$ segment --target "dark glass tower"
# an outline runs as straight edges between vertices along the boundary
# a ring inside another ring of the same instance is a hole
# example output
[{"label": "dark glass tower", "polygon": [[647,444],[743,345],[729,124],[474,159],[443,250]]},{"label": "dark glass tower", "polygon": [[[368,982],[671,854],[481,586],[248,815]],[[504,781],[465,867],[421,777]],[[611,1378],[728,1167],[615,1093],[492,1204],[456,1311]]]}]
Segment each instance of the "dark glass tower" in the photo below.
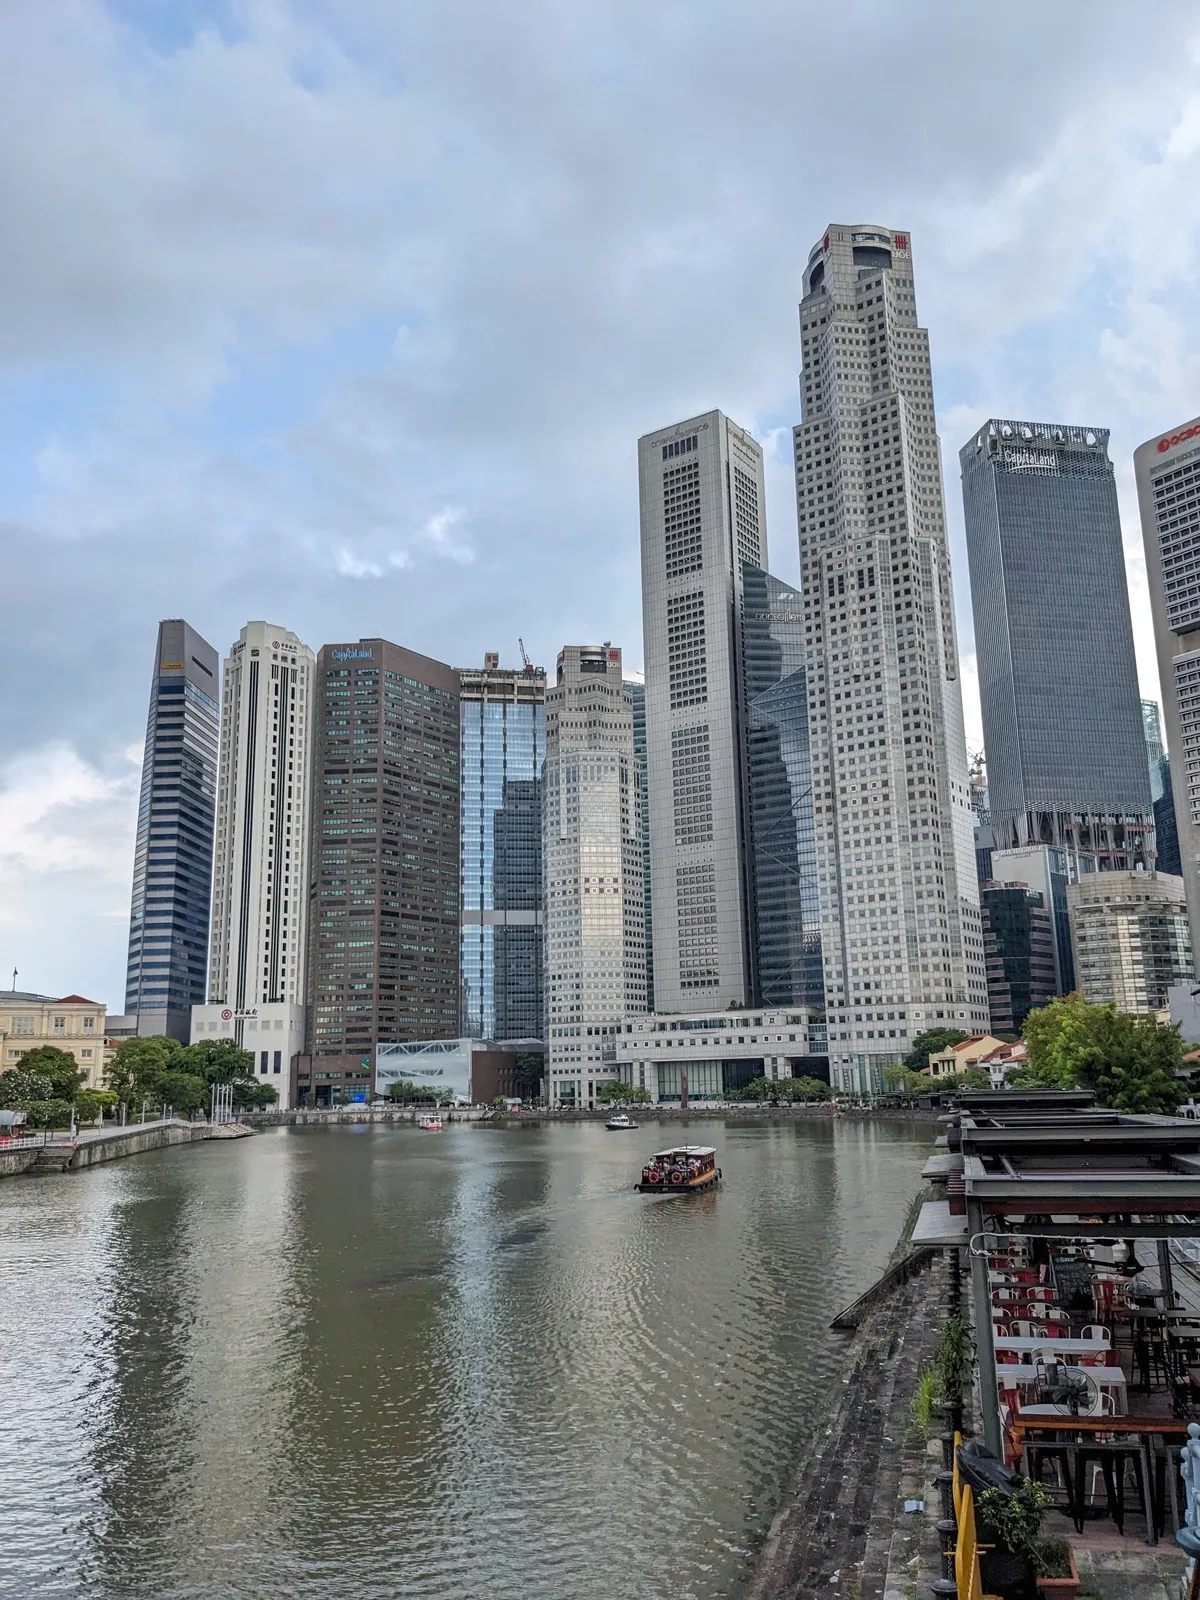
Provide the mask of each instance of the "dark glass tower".
[{"label": "dark glass tower", "polygon": [[308,1053],[315,1099],[360,1090],[358,1079],[373,1070],[375,1045],[454,1038],[458,1026],[459,680],[453,668],[381,639],[364,639],[355,644],[325,645],[318,654],[315,706],[308,976],[309,1006]]},{"label": "dark glass tower", "polygon": [[502,669],[497,655],[487,655],[483,668],[460,670],[461,764],[460,962],[461,966],[460,1028],[464,1035],[482,1039],[543,1038],[541,772],[546,753],[545,672],[541,668]]},{"label": "dark glass tower", "polygon": [[817,1021],[825,1016],[802,598],[797,589],[748,564],[743,567],[743,666],[746,707],[746,762],[751,863],[756,1000],[763,1005],[805,1005]]},{"label": "dark glass tower", "polygon": [[992,1032],[1018,1035],[1029,1012],[1054,998],[1056,991],[1055,959],[1052,924],[1041,894],[1022,885],[984,884],[981,889],[985,954]]},{"label": "dark glass tower", "polygon": [[1094,852],[1101,869],[1152,867],[1154,827],[1117,500],[1106,430],[994,419],[985,424],[960,452],[982,715],[987,758],[991,822],[999,849],[1042,844],[1074,852]]},{"label": "dark glass tower", "polygon": [[216,651],[182,619],[171,619],[159,625],[146,738],[135,851],[125,1009],[137,1018],[137,1033],[189,1040],[191,1006],[205,1001],[219,729],[219,658]]},{"label": "dark glass tower", "polygon": [[1158,702],[1142,700],[1142,710],[1150,785],[1155,823],[1157,855],[1156,870],[1182,877],[1182,867],[1171,779],[1170,762],[1163,745]]}]

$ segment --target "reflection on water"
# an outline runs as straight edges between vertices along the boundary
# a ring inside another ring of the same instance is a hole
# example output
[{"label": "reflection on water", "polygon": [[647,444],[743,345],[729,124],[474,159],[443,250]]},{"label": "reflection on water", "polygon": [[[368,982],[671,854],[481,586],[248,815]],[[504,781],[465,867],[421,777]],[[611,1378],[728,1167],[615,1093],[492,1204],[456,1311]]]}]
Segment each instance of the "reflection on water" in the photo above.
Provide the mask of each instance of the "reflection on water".
[{"label": "reflection on water", "polygon": [[0,1404],[7,1447],[0,1458],[0,1592],[54,1596],[416,1596],[715,1600],[735,1592],[840,1368],[841,1343],[826,1325],[884,1266],[915,1186],[929,1136],[920,1126],[810,1120],[756,1125],[693,1123],[692,1136],[717,1143],[726,1183],[720,1192],[673,1200],[639,1196],[631,1188],[644,1155],[679,1129],[608,1135],[597,1124],[518,1129],[452,1127],[437,1137],[406,1127],[274,1130],[251,1140],[166,1151],[61,1179],[13,1179],[0,1184]]}]

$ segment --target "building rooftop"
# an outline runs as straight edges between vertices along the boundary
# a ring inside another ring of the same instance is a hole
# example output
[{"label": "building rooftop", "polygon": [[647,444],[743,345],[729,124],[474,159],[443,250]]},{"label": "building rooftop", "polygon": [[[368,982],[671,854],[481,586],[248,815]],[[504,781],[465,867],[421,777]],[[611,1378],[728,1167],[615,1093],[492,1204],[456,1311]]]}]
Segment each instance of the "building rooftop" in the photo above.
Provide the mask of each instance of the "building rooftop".
[{"label": "building rooftop", "polygon": [[69,1004],[90,1005],[97,1005],[101,1004],[76,994],[60,997],[51,996],[25,991],[14,990],[0,991],[0,1004],[24,1003],[65,1005]]}]

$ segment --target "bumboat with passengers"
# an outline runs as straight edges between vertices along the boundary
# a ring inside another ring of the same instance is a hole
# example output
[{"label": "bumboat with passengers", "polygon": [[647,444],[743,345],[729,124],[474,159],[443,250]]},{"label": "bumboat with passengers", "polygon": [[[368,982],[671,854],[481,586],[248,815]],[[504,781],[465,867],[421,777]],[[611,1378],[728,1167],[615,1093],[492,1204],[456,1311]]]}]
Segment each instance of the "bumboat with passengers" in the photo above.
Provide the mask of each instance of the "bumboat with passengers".
[{"label": "bumboat with passengers", "polygon": [[685,1145],[668,1149],[654,1154],[642,1169],[641,1180],[634,1186],[639,1192],[672,1195],[691,1194],[712,1188],[720,1183],[722,1176],[721,1170],[716,1164],[716,1151],[714,1147]]}]

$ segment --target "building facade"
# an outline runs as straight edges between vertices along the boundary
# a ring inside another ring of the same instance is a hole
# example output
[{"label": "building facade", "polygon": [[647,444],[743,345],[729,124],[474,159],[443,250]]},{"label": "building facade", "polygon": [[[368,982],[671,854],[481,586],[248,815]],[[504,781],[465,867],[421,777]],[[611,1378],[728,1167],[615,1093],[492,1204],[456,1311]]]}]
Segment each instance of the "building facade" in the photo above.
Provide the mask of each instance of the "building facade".
[{"label": "building facade", "polygon": [[312,704],[315,661],[312,650],[285,628],[257,620],[245,625],[224,664],[221,695],[221,731],[216,813],[208,1001],[192,1009],[191,1041],[228,1037],[253,1054],[258,1075],[273,1086],[283,1107],[291,1103],[292,1061],[304,1042],[309,856]]},{"label": "building facade", "polygon": [[927,334],[918,324],[910,235],[878,227],[831,225],[809,255],[800,310],[802,422],[793,430],[822,955],[832,1083],[845,1090],[878,1090],[885,1067],[900,1062],[913,1036],[939,1023],[979,1032],[989,1021],[947,538]]},{"label": "building facade", "polygon": [[1154,828],[1117,499],[1106,429],[993,419],[977,431],[960,452],[982,715],[987,757],[992,828],[1003,848],[1039,844],[1094,853],[1101,870],[1154,866]]},{"label": "building facade", "polygon": [[1019,1035],[1029,1011],[1052,1000],[1058,992],[1053,923],[1040,892],[1019,884],[986,883],[980,886],[987,985],[992,1030],[1000,1034]]},{"label": "building facade", "polygon": [[303,1100],[353,1098],[370,1088],[379,1044],[452,1037],[458,1033],[459,985],[460,731],[458,674],[453,668],[381,638],[322,646],[316,664],[308,981],[307,1045],[298,1066],[297,1090]]},{"label": "building facade", "polygon": [[1067,892],[1069,884],[1098,870],[1095,857],[1085,852],[1073,852],[1045,845],[1031,845],[1008,850],[993,850],[990,855],[990,880],[1002,886],[1018,886],[1038,894],[1050,923],[1054,964],[1054,994],[1070,994],[1076,986]]},{"label": "building facade", "polygon": [[545,758],[545,670],[531,666],[518,670],[500,668],[498,656],[489,654],[482,669],[460,669],[461,754],[461,1027],[471,1038],[540,1037],[544,1026],[542,954],[541,766]]},{"label": "building facade", "polygon": [[74,994],[59,998],[14,990],[0,991],[0,1071],[6,1071],[19,1066],[23,1058],[33,1050],[49,1046],[72,1053],[80,1071],[85,1074],[85,1086],[92,1089],[104,1088],[106,1007]]},{"label": "building facade", "polygon": [[807,1076],[829,1081],[823,1027],[812,1035],[806,1010],[754,1008],[717,1014],[703,1012],[636,1015],[619,1022],[606,1045],[606,1056],[621,1081],[648,1091],[654,1104],[680,1102],[685,1081],[689,1102],[733,1099],[755,1078],[783,1079]]},{"label": "building facade", "polygon": [[181,618],[159,623],[145,745],[135,849],[125,1003],[137,1033],[164,1035],[188,1042],[192,1005],[204,1002],[206,991],[219,731],[219,659],[215,650]]},{"label": "building facade", "polygon": [[1163,744],[1159,704],[1155,701],[1143,700],[1141,704],[1143,719],[1155,830],[1156,852],[1156,870],[1182,877],[1182,871],[1171,781],[1169,757]]},{"label": "building facade", "polygon": [[1183,879],[1163,873],[1135,872],[1098,872],[1068,886],[1068,897],[1077,986],[1088,1001],[1115,1004],[1119,1011],[1153,1015],[1169,1006],[1169,988],[1188,981],[1195,974]]},{"label": "building facade", "polygon": [[1143,443],[1133,454],[1163,705],[1166,748],[1171,753],[1170,776],[1179,863],[1187,897],[1193,950],[1200,948],[1200,421],[1197,417]]},{"label": "building facade", "polygon": [[630,704],[633,721],[634,752],[637,764],[639,803],[639,820],[643,865],[647,1011],[654,1010],[653,923],[652,877],[649,830],[648,765],[645,688],[644,679],[626,678],[625,692]]},{"label": "building facade", "polygon": [[743,566],[767,567],[762,450],[754,439],[717,410],[644,436],[639,442],[639,468],[648,796],[656,1006],[661,1010],[688,1010],[707,1003],[747,1002],[755,991],[744,726],[745,689],[739,674]]},{"label": "building facade", "polygon": [[603,1048],[627,1014],[644,1011],[646,988],[643,861],[631,707],[621,679],[621,650],[608,646],[567,646],[559,654],[555,684],[547,689],[547,755],[543,773],[543,836],[548,1095],[552,1103],[580,1106],[593,1103],[596,1083],[615,1075]]},{"label": "building facade", "polygon": [[824,998],[805,645],[802,596],[796,589],[748,562],[744,564],[740,675],[745,695],[746,784],[748,800],[753,1001],[764,1006],[804,1006],[814,1023],[824,1022]]}]

